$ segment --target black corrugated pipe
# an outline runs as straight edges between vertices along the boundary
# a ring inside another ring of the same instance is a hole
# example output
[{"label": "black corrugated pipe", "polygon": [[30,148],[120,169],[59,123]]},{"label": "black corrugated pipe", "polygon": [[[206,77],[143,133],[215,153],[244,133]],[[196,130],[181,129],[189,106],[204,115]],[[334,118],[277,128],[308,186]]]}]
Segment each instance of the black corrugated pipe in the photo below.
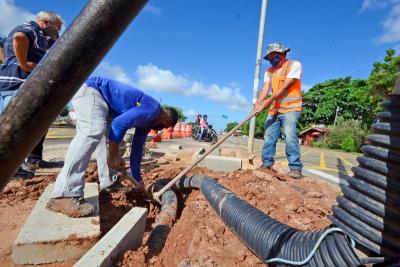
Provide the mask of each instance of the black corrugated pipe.
[{"label": "black corrugated pipe", "polygon": [[373,256],[393,257],[400,256],[400,160],[400,95],[391,94],[382,104],[384,111],[377,114],[378,122],[372,125],[374,133],[367,137],[369,144],[362,147],[364,155],[357,158],[359,166],[353,167],[354,177],[345,177],[350,185],[342,187],[343,195],[337,199],[338,205],[332,208],[333,214],[330,218],[332,222],[342,229],[358,243],[364,251]]},{"label": "black corrugated pipe", "polygon": [[340,229],[328,227],[315,232],[304,232],[290,227],[270,217],[240,198],[213,179],[205,176],[194,176],[187,177],[177,182],[176,186],[181,189],[188,188],[199,188],[215,211],[229,228],[241,239],[243,243],[261,259],[268,264],[279,266],[290,266],[295,265],[320,267],[325,266],[336,266],[340,267],[349,266],[361,266],[360,262],[353,249],[348,238]]},{"label": "black corrugated pipe", "polygon": [[[177,208],[178,204],[177,197],[174,191],[168,190],[162,195],[161,204],[161,210],[156,220],[155,225],[151,233],[147,242],[147,245],[149,249],[146,257],[147,259],[159,254],[164,246],[171,229],[176,219],[177,213]],[[159,191],[166,183],[152,185],[151,192],[155,193],[154,187],[157,187]]]},{"label": "black corrugated pipe", "polygon": [[124,30],[145,4],[148,0],[92,0],[85,7],[71,25],[33,71],[0,117],[0,190],[2,189],[19,165],[40,139],[60,112],[85,80],[98,64]]}]

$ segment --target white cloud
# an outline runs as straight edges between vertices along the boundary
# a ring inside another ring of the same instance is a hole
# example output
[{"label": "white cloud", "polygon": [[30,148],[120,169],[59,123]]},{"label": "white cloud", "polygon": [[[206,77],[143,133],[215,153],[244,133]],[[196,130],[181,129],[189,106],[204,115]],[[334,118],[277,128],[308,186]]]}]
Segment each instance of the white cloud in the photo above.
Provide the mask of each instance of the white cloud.
[{"label": "white cloud", "polygon": [[384,31],[383,35],[379,38],[379,42],[384,43],[386,43],[400,41],[400,4],[396,4],[398,5],[393,6],[389,14],[388,18],[384,21],[383,26]]},{"label": "white cloud", "polygon": [[379,38],[377,38],[378,43],[388,43],[400,41],[400,0],[363,0],[361,11],[379,9],[386,8],[390,8],[390,11],[385,19],[382,24],[383,32]]},{"label": "white cloud", "polygon": [[148,4],[144,7],[144,11],[150,13],[154,15],[157,15],[161,13],[161,9],[153,5]]},{"label": "white cloud", "polygon": [[193,80],[190,80],[180,75],[175,74],[170,70],[165,70],[151,64],[138,66],[136,73],[137,77],[137,86],[140,88],[155,91],[157,92],[172,93],[185,96],[201,96],[218,103],[225,104],[232,110],[248,110],[248,103],[245,97],[240,93],[240,89],[238,87],[224,86],[220,86],[216,84],[206,85],[201,82]]},{"label": "white cloud", "polygon": [[192,109],[191,109],[186,111],[185,110],[184,115],[189,116],[193,116],[199,113],[197,112]]},{"label": "white cloud", "polygon": [[0,34],[6,36],[7,36],[12,29],[18,25],[24,22],[26,22],[34,19],[35,15],[33,14],[29,11],[25,9],[16,6],[14,0],[0,0],[0,8],[1,12],[0,21]]},{"label": "white cloud", "polygon": [[363,0],[362,7],[361,6],[361,11],[362,11],[369,9],[378,9],[386,7],[390,2],[394,2],[391,0]]},{"label": "white cloud", "polygon": [[96,74],[100,75],[101,76],[106,76],[114,79],[127,84],[133,85],[133,82],[125,72],[121,66],[116,65],[112,65],[108,62],[107,61],[103,61],[98,67],[96,70]]}]

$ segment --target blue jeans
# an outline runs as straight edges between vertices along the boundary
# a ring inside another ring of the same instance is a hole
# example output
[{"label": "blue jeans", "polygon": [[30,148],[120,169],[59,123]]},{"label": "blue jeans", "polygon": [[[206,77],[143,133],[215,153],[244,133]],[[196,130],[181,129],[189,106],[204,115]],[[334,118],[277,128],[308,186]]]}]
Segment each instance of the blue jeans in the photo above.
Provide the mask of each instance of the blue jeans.
[{"label": "blue jeans", "polygon": [[303,166],[300,159],[300,148],[297,135],[297,123],[300,116],[300,112],[294,111],[293,112],[283,113],[278,114],[273,116],[269,115],[268,116],[265,122],[265,126],[264,143],[262,150],[262,159],[264,167],[268,167],[272,166],[274,162],[274,158],[276,150],[276,144],[281,133],[281,127],[283,127],[283,131],[285,139],[286,147],[286,156],[289,164],[289,168],[293,170],[301,170]]},{"label": "blue jeans", "polygon": [[[31,152],[26,159],[27,162],[34,163],[39,162],[43,157],[43,145],[45,137],[47,133],[46,133],[35,147]],[[17,89],[13,91],[0,91],[0,115],[4,112],[6,108],[12,99],[17,93]]]},{"label": "blue jeans", "polygon": [[7,106],[11,100],[17,92],[16,90],[14,91],[9,91],[1,92],[0,90],[0,115],[4,112]]}]

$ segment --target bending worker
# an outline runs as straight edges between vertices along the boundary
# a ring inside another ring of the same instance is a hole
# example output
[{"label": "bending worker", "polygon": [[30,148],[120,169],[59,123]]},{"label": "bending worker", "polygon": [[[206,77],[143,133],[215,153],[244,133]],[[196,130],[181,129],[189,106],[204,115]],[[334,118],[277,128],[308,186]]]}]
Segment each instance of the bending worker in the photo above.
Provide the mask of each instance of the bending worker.
[{"label": "bending worker", "polygon": [[[297,125],[300,115],[302,107],[301,86],[302,66],[298,61],[286,60],[286,54],[291,50],[280,43],[275,43],[268,45],[266,56],[263,58],[270,62],[271,67],[267,69],[264,78],[264,84],[261,92],[255,104],[254,110],[258,113],[270,106],[268,116],[265,123],[264,143],[262,153],[263,168],[270,169],[274,162],[274,158],[276,150],[276,144],[280,135],[282,126],[285,139],[286,147],[286,155],[290,170],[288,174],[290,177],[298,179],[302,177],[302,163],[300,159],[300,149],[297,134]],[[267,98],[271,86],[272,90],[272,95]]]},{"label": "bending worker", "polygon": [[[124,168],[125,162],[119,155],[119,146],[128,128],[135,128],[130,158],[130,165],[132,177],[140,184],[139,190],[144,190],[144,185],[140,172],[143,148],[148,134],[151,129],[160,130],[164,128],[174,127],[178,119],[178,113],[172,108],[162,108],[156,100],[137,89],[117,81],[101,77],[90,77],[73,97],[72,102],[76,112],[77,120],[77,132],[70,145],[65,160],[65,164],[57,178],[52,198],[47,204],[47,209],[73,217],[80,217],[87,216],[95,212],[95,206],[85,201],[84,197],[84,176],[92,154],[95,153],[98,166],[98,172],[101,190],[108,192],[118,191],[122,186],[117,180],[113,181],[110,177],[109,166],[116,170]],[[108,158],[107,155],[107,117],[112,118],[108,136],[109,141]]]}]

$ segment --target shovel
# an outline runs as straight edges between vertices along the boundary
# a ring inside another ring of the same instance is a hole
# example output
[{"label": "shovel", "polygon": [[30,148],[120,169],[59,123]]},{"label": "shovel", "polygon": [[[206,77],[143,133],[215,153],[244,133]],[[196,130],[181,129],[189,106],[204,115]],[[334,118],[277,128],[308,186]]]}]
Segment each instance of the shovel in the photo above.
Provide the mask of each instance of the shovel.
[{"label": "shovel", "polygon": [[159,191],[153,194],[154,199],[160,203],[161,203],[160,198],[160,197],[178,181],[207,156],[218,147],[226,140],[237,130],[244,124],[253,117],[258,114],[254,110],[251,114],[236,126],[229,132],[225,135],[207,151],[200,157],[194,162],[180,173]]}]

